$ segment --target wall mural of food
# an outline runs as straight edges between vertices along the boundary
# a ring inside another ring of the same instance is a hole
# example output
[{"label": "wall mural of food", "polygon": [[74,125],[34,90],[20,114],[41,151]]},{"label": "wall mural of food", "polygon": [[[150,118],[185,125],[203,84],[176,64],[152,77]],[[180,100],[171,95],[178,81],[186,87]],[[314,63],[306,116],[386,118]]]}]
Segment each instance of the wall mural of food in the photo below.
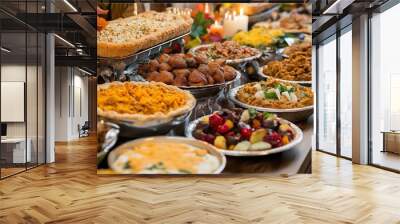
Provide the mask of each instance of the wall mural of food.
[{"label": "wall mural of food", "polygon": [[314,100],[311,65],[312,50],[311,37],[311,9],[309,4],[235,3],[169,3],[162,4],[140,3],[103,3],[99,1],[97,32],[98,56],[98,141],[97,174],[176,174],[180,175],[254,173],[272,175],[293,175],[299,173],[310,173],[313,105]]}]

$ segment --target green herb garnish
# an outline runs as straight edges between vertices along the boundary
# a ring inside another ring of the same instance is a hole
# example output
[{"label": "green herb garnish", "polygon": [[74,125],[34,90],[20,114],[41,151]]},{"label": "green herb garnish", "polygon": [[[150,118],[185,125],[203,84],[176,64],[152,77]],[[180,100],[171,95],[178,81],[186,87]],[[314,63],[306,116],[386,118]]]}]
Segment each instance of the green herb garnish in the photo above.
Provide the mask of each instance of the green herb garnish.
[{"label": "green herb garnish", "polygon": [[271,92],[265,91],[264,93],[264,97],[267,99],[279,99],[275,91],[269,91]]},{"label": "green herb garnish", "polygon": [[257,114],[257,110],[253,108],[249,108],[248,110],[250,119],[251,119],[255,118]]},{"label": "green herb garnish", "polygon": [[131,167],[129,163],[129,161],[127,161],[124,165],[124,169],[130,169]]},{"label": "green herb garnish", "polygon": [[268,112],[263,112],[263,118],[266,119],[267,119],[273,115],[272,113]]},{"label": "green herb garnish", "polygon": [[148,170],[165,170],[164,164],[162,162],[158,162],[160,163],[154,164],[151,166],[146,169]]},{"label": "green herb garnish", "polygon": [[287,87],[279,83],[278,83],[274,85],[275,89],[277,89],[281,92],[288,92],[290,91],[288,90],[292,88],[288,88]]}]

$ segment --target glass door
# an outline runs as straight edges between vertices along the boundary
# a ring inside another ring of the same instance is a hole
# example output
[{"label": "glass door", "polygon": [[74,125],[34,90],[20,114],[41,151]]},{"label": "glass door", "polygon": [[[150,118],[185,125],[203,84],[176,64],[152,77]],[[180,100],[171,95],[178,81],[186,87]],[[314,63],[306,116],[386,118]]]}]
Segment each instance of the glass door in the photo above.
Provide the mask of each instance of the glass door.
[{"label": "glass door", "polygon": [[46,57],[45,46],[46,42],[45,35],[22,21],[26,20],[27,13],[39,13],[43,12],[44,1],[1,1],[0,4],[0,74],[0,90],[1,95],[0,100],[1,141],[0,148],[0,179],[4,178],[37,166],[45,162],[45,94],[46,90],[45,79],[45,63]]},{"label": "glass door", "polygon": [[350,158],[352,158],[352,30],[350,25],[341,31],[341,35],[339,39],[340,45],[340,83],[340,136],[340,156]]},{"label": "glass door", "polygon": [[392,28],[397,26],[400,19],[400,3],[381,13],[375,14],[371,19],[371,66],[370,89],[371,93],[370,98],[370,142],[370,162],[374,165],[393,170],[400,171],[400,102],[399,98],[400,92],[400,66],[398,54],[400,50],[398,38],[398,30]]},{"label": "glass door", "polygon": [[317,71],[318,69],[317,98],[317,105],[318,109],[317,116],[317,149],[323,151],[334,154],[336,155],[337,141],[336,108],[336,99],[337,95],[336,86],[336,78],[337,74],[336,69],[336,60],[337,62],[336,53],[336,36],[334,35],[318,46],[318,66]]},{"label": "glass door", "polygon": [[0,108],[1,112],[1,124],[2,128],[1,139],[1,172],[3,178],[26,170],[27,163],[31,162],[32,152],[29,147],[30,143],[27,145],[27,131],[26,104],[27,58],[27,36],[23,26],[22,31],[2,32],[1,37],[1,81],[0,91],[1,89],[1,104]]}]

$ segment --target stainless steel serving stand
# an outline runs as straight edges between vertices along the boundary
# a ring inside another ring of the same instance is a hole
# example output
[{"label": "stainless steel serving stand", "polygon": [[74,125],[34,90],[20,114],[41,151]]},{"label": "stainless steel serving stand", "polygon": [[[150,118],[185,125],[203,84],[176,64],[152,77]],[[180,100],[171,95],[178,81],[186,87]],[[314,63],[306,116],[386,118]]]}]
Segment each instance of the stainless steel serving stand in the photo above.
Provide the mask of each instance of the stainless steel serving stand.
[{"label": "stainless steel serving stand", "polygon": [[97,62],[97,74],[103,78],[106,82],[115,81],[127,81],[129,76],[129,80],[135,81],[139,77],[135,77],[139,64],[145,63],[149,61],[150,59],[155,57],[161,53],[163,49],[170,47],[174,44],[178,43],[183,47],[184,42],[183,38],[191,33],[189,32],[161,43],[154,46],[140,51],[134,54],[124,57],[116,57],[110,58],[102,57],[98,57]]},{"label": "stainless steel serving stand", "polygon": [[275,11],[279,10],[279,6],[277,3],[277,5],[270,7],[272,8],[267,9],[264,11],[260,13],[250,16],[249,17],[249,24],[253,25],[254,24],[258,22],[264,21],[270,18],[271,13],[275,12]]}]

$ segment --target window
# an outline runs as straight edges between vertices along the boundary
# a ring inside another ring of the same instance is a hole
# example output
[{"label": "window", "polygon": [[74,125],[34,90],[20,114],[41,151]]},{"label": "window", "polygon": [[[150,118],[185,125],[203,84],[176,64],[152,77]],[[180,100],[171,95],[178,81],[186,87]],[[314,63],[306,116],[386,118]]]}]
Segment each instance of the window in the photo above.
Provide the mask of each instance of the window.
[{"label": "window", "polygon": [[332,36],[326,43],[319,45],[318,52],[318,100],[318,115],[317,149],[332,153],[336,153],[336,135],[337,131],[336,126],[336,55],[336,36]]},{"label": "window", "polygon": [[400,51],[400,45],[398,44],[398,30],[392,28],[398,26],[397,24],[400,19],[400,5],[397,5],[379,14],[375,14],[371,19],[371,85],[371,90],[370,105],[371,103],[370,119],[371,123],[370,128],[370,139],[372,143],[370,153],[370,160],[373,164],[396,170],[400,170],[400,150],[399,146],[400,138],[400,134],[391,133],[391,131],[400,131],[400,102],[399,98],[400,92],[400,66],[398,54]]},{"label": "window", "polygon": [[3,11],[0,12],[0,16],[4,21],[0,25],[0,87],[1,93],[0,102],[1,120],[0,118],[1,128],[0,161],[0,178],[4,178],[37,166],[41,164],[45,163],[45,67],[44,69],[46,55],[45,50],[45,35],[32,28],[17,18],[13,16],[15,13],[4,13],[5,11],[14,10],[21,16],[28,15],[25,13],[36,13],[41,11],[40,6],[45,3],[42,1],[27,2],[25,1],[2,1],[0,5]]},{"label": "window", "polygon": [[352,33],[351,26],[350,26],[343,31],[340,37],[340,155],[345,157],[352,158]]}]

